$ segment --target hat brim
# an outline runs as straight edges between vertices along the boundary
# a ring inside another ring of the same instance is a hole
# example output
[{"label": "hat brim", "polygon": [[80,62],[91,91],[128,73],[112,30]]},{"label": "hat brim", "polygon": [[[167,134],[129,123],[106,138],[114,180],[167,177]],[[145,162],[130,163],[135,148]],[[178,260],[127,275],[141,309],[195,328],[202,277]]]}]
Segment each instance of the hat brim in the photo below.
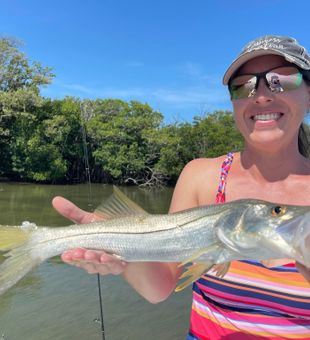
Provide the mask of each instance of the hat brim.
[{"label": "hat brim", "polygon": [[223,79],[223,83],[224,85],[228,85],[228,83],[232,75],[244,64],[248,61],[257,57],[265,55],[271,55],[271,54],[275,55],[279,55],[285,58],[286,60],[286,57],[284,53],[283,53],[268,49],[262,49],[264,50],[259,49],[261,50],[255,50],[244,54],[237,58],[230,66],[225,73]]}]

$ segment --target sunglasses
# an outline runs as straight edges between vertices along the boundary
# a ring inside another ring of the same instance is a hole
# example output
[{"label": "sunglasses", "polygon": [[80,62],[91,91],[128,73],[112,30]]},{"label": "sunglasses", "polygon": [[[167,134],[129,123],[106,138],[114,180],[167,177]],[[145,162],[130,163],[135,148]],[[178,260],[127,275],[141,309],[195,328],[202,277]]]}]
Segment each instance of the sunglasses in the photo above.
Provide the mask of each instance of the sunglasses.
[{"label": "sunglasses", "polygon": [[232,78],[229,82],[228,86],[232,101],[233,100],[243,99],[253,97],[256,93],[260,79],[263,79],[266,85],[272,93],[279,93],[297,89],[302,84],[303,76],[302,70],[298,69],[297,67],[291,66],[284,66],[271,69],[264,72],[238,75]]}]

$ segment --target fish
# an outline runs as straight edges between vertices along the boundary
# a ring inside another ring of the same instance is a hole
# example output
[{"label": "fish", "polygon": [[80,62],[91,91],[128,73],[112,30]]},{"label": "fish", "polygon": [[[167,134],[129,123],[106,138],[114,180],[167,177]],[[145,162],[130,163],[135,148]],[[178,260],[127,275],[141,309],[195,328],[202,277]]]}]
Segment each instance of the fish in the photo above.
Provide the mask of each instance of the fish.
[{"label": "fish", "polygon": [[0,225],[0,249],[5,259],[0,265],[0,294],[4,293],[37,266],[48,259],[61,254],[66,250],[78,247],[105,251],[127,262],[176,262],[185,268],[176,291],[180,291],[212,268],[218,277],[224,277],[229,268],[230,262],[236,260],[254,259],[258,260],[284,258],[291,258],[310,268],[310,206],[302,206],[286,205],[252,199],[243,199],[221,204],[207,205],[167,214],[150,214],[130,199],[115,186],[111,197],[94,211],[105,220],[87,224],[58,227],[38,226],[34,223],[25,222],[20,226]]}]

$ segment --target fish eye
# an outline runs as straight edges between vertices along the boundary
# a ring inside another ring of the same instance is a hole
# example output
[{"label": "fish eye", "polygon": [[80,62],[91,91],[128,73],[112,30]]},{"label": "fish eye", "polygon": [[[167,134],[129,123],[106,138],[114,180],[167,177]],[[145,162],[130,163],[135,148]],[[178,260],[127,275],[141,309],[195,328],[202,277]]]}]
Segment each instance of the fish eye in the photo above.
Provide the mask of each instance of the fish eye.
[{"label": "fish eye", "polygon": [[271,210],[271,212],[272,216],[276,217],[281,216],[285,214],[287,209],[286,208],[285,206],[274,206]]}]

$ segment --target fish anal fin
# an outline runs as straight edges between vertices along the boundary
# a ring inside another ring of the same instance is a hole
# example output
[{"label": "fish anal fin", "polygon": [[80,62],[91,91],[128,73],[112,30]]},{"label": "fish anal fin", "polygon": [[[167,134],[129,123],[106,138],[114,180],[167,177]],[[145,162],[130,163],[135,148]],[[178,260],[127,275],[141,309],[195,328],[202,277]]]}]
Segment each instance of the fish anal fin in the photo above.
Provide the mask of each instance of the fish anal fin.
[{"label": "fish anal fin", "polygon": [[190,266],[185,272],[180,275],[179,279],[182,279],[187,278],[187,279],[179,284],[175,289],[176,292],[179,292],[198,279],[214,265],[214,263],[207,262],[205,263],[196,263]]},{"label": "fish anal fin", "polygon": [[113,192],[111,196],[105,201],[97,207],[94,213],[106,219],[108,218],[112,218],[124,216],[137,215],[137,214],[142,215],[147,215],[148,213],[136,203],[130,199],[119,189],[115,186],[113,186]]}]

